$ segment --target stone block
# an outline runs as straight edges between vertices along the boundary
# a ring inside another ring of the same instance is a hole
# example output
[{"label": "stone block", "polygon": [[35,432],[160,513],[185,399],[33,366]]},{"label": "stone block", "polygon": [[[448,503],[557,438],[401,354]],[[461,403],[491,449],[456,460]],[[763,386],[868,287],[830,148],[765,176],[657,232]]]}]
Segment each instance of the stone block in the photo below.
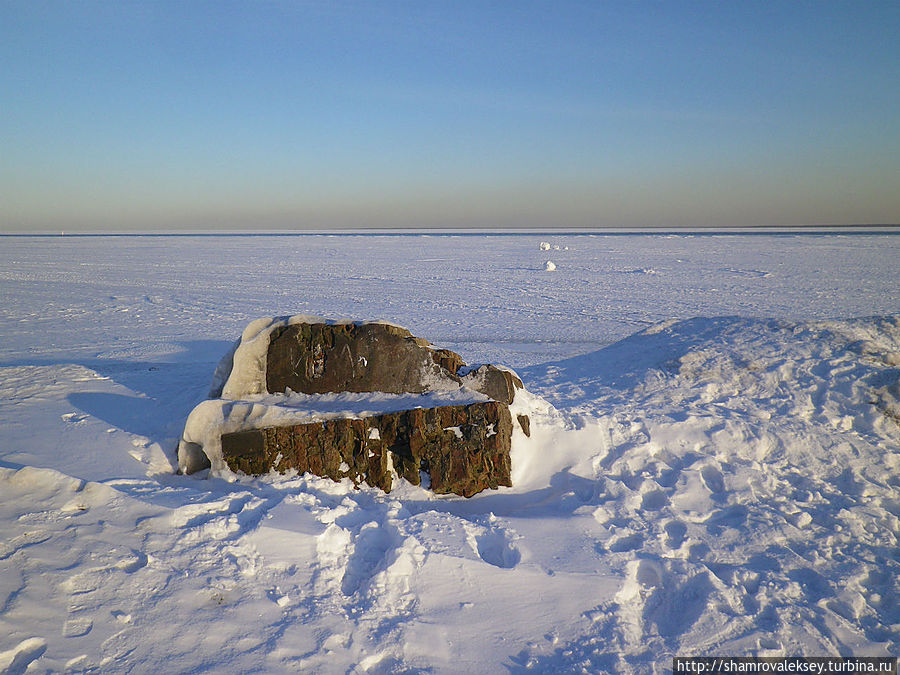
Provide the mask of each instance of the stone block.
[{"label": "stone block", "polygon": [[255,474],[293,469],[337,480],[349,478],[356,484],[365,483],[389,492],[392,486],[391,467],[411,484],[420,485],[422,471],[429,476],[431,490],[441,494],[453,493],[468,497],[485,489],[511,485],[509,452],[512,432],[511,416],[506,405],[494,400],[470,404],[413,409],[375,415],[360,419],[342,418],[289,426],[247,430],[221,435],[222,456],[232,470]]},{"label": "stone block", "polygon": [[[179,448],[179,468],[185,472],[228,469],[252,475],[293,469],[337,480],[348,479],[390,491],[394,475],[419,486],[422,474],[428,474],[432,491],[470,496],[485,489],[511,485],[510,451],[513,425],[509,408],[523,383],[510,371],[490,364],[468,369],[459,354],[439,348],[395,325],[379,322],[326,321],[315,317],[297,316],[257,320],[248,325],[239,341],[216,369],[210,400],[199,405],[188,419]],[[333,394],[364,395],[371,393],[373,408],[333,413]],[[392,396],[408,397],[401,408],[383,405]],[[516,421],[527,436],[530,432],[528,416],[518,415]]]},{"label": "stone block", "polygon": [[289,389],[299,393],[316,394],[334,392],[420,393],[434,389],[460,387],[460,379],[456,374],[464,364],[460,356],[451,351],[435,349],[426,341],[413,335],[405,329],[385,323],[297,323],[276,328],[270,333],[266,364],[266,388],[270,393],[283,392]]}]

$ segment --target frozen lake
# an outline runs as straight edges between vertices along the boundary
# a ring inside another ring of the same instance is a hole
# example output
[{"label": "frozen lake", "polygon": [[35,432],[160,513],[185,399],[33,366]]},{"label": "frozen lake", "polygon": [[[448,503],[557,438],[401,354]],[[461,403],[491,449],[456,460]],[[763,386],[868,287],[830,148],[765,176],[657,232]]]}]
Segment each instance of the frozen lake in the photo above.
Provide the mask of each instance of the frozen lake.
[{"label": "frozen lake", "polygon": [[[124,348],[147,354],[173,349],[180,341],[231,339],[250,320],[259,316],[306,313],[335,318],[388,319],[438,344],[459,350],[468,361],[497,361],[517,368],[590,351],[662,320],[706,316],[732,316],[810,319],[874,315],[899,312],[900,235],[804,234],[764,235],[659,234],[655,235],[336,235],[304,236],[62,237],[0,239],[0,279],[3,285],[0,358],[14,358],[24,344],[32,354],[100,355]],[[558,265],[554,272],[543,271],[547,259]],[[540,242],[550,243],[551,250],[540,250]]]}]

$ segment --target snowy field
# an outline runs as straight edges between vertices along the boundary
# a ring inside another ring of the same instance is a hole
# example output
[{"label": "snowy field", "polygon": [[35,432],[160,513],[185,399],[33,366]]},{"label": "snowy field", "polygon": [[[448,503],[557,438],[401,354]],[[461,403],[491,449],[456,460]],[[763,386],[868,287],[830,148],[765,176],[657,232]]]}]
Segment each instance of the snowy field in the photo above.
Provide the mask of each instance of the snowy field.
[{"label": "snowy field", "polygon": [[[0,237],[0,673],[378,673],[667,672],[673,655],[900,655],[900,235],[574,235],[548,234],[492,236]],[[473,498],[439,497],[405,483],[391,494],[299,475],[203,480],[174,474],[176,444],[189,411],[207,395],[215,365],[252,318],[301,313],[340,318],[390,320],[473,363],[496,362],[515,368],[527,387],[533,434],[513,450],[513,486]]]}]

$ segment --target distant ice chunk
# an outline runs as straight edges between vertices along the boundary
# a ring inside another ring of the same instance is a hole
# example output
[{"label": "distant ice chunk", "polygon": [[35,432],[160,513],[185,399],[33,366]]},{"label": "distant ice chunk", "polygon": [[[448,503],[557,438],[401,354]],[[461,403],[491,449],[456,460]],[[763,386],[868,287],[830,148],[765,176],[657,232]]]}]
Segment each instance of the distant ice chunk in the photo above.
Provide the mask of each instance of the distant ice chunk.
[{"label": "distant ice chunk", "polygon": [[549,260],[545,262],[544,269],[547,271],[553,271],[557,269],[555,263]]},{"label": "distant ice chunk", "polygon": [[549,242],[543,241],[539,244],[540,251],[548,251],[552,250],[559,251],[565,251],[569,250],[569,246],[561,246],[558,244],[553,244]]}]

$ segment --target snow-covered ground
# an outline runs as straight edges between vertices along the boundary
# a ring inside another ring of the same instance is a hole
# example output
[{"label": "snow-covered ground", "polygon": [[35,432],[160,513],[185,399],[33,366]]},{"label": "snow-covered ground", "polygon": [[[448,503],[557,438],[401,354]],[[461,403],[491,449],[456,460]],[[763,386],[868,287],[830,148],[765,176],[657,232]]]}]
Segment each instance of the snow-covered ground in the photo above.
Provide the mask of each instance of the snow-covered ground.
[{"label": "snow-covered ground", "polygon": [[[897,655],[900,641],[900,235],[556,235],[529,235],[0,238],[0,673],[81,672],[379,673],[665,672],[673,655]],[[299,313],[392,321],[472,362],[497,362],[516,368],[528,389],[533,433],[512,458],[515,487],[464,498],[441,497],[403,483],[391,495],[307,476],[199,480],[174,474],[176,444],[188,413],[208,392],[216,364],[252,318]]]}]

